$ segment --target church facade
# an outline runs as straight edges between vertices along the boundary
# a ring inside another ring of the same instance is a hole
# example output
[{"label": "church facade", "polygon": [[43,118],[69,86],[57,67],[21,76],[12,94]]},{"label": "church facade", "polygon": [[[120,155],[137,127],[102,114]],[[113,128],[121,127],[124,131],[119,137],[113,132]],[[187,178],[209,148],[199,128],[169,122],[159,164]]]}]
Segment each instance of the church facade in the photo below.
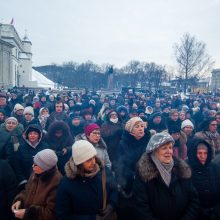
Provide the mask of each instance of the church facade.
[{"label": "church facade", "polygon": [[0,88],[11,88],[15,86],[22,87],[22,86],[29,87],[37,87],[37,82],[32,80],[32,53],[31,49],[32,45],[31,41],[28,38],[26,33],[23,39],[21,39],[17,32],[15,28],[12,24],[4,24],[0,23]]}]

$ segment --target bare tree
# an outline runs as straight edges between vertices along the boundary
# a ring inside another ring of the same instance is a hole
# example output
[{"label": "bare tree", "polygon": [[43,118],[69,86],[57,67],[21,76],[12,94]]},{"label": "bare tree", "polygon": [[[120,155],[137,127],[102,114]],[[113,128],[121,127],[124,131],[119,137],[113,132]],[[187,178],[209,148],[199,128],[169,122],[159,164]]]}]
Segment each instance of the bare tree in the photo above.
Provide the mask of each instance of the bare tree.
[{"label": "bare tree", "polygon": [[210,57],[207,53],[206,46],[206,44],[197,40],[194,36],[192,36],[188,33],[187,33],[183,35],[184,36],[180,39],[180,43],[175,43],[174,46],[174,51],[176,60],[178,67],[178,71],[180,75],[180,77],[184,79],[184,91],[186,94],[186,89],[189,84],[191,78],[196,78],[198,79],[208,73],[212,67],[213,66],[213,62],[211,61]]}]

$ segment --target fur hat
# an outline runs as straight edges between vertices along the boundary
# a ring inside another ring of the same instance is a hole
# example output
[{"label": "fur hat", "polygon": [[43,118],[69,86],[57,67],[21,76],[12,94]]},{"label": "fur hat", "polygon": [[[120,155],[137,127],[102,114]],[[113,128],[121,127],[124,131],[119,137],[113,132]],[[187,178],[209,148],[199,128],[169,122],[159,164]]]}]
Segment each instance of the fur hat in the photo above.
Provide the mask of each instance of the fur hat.
[{"label": "fur hat", "polygon": [[34,112],[33,107],[29,106],[28,106],[26,107],[25,108],[23,114],[23,115],[28,114],[32,114],[30,115],[34,116]]},{"label": "fur hat", "polygon": [[127,122],[125,126],[125,130],[129,132],[129,133],[132,132],[132,131],[134,127],[137,122],[143,122],[143,120],[139,117],[134,117],[129,120]]},{"label": "fur hat", "polygon": [[58,159],[54,151],[50,149],[45,149],[37,153],[34,157],[34,164],[35,164],[45,171],[47,171],[56,166]]},{"label": "fur hat", "polygon": [[160,132],[162,133],[157,133],[151,137],[147,145],[146,150],[147,153],[150,153],[154,151],[163,145],[169,142],[172,142],[173,145],[175,142],[171,135],[166,132]]},{"label": "fur hat", "polygon": [[192,122],[188,119],[184,120],[181,124],[181,129],[185,128],[187,126],[191,126],[194,130],[194,126]]},{"label": "fur hat", "polygon": [[85,140],[79,140],[74,143],[72,147],[72,154],[73,160],[76,166],[83,163],[95,156],[96,156],[97,153],[96,150],[93,145],[89,142]]},{"label": "fur hat", "polygon": [[14,110],[14,113],[19,110],[24,110],[24,108],[21,104],[17,103],[14,107],[13,112]]},{"label": "fur hat", "polygon": [[93,123],[94,124],[89,124],[84,128],[84,132],[86,136],[89,136],[90,134],[91,133],[95,130],[99,130],[100,128],[97,124]]}]

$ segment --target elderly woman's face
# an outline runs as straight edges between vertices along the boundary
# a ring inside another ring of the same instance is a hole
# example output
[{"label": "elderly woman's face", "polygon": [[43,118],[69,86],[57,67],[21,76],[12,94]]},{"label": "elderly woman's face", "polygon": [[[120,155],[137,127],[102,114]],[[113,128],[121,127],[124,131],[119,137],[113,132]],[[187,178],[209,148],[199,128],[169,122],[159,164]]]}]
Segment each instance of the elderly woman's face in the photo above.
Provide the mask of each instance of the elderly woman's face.
[{"label": "elderly woman's face", "polygon": [[173,150],[173,146],[172,142],[169,142],[165,144],[157,149],[156,150],[155,155],[158,160],[162,163],[169,164],[172,160]]},{"label": "elderly woman's face", "polygon": [[144,132],[145,126],[143,122],[137,122],[132,130],[131,134],[137,139],[139,139],[143,137],[144,136]]},{"label": "elderly woman's face", "polygon": [[101,138],[101,134],[99,129],[97,129],[93,131],[88,135],[90,136],[87,136],[87,137],[92,144],[97,144],[99,142]]},{"label": "elderly woman's face", "polygon": [[8,130],[10,132],[14,130],[17,125],[18,124],[14,121],[12,120],[10,120],[6,122],[6,130]]}]

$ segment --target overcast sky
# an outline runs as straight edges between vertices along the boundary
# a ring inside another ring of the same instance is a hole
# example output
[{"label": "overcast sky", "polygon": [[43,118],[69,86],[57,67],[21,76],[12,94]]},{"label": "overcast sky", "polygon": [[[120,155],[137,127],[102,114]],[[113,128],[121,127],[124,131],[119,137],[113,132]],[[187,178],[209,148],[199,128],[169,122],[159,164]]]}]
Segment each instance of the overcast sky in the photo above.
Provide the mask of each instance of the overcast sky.
[{"label": "overcast sky", "polygon": [[150,62],[154,62],[158,64],[171,66],[175,66],[175,59],[173,53],[173,44],[178,42],[183,34],[187,32],[194,36],[200,41],[206,43],[208,53],[215,62],[215,68],[220,68],[220,0],[110,0],[6,0],[0,0],[0,20],[4,23],[10,23],[11,19],[14,18],[14,26],[22,38],[27,28],[28,38],[32,41],[33,61],[34,66],[56,63],[61,64],[68,61],[84,62],[90,60],[98,64],[109,63],[114,64],[118,67],[125,65],[131,60],[136,60]]}]

